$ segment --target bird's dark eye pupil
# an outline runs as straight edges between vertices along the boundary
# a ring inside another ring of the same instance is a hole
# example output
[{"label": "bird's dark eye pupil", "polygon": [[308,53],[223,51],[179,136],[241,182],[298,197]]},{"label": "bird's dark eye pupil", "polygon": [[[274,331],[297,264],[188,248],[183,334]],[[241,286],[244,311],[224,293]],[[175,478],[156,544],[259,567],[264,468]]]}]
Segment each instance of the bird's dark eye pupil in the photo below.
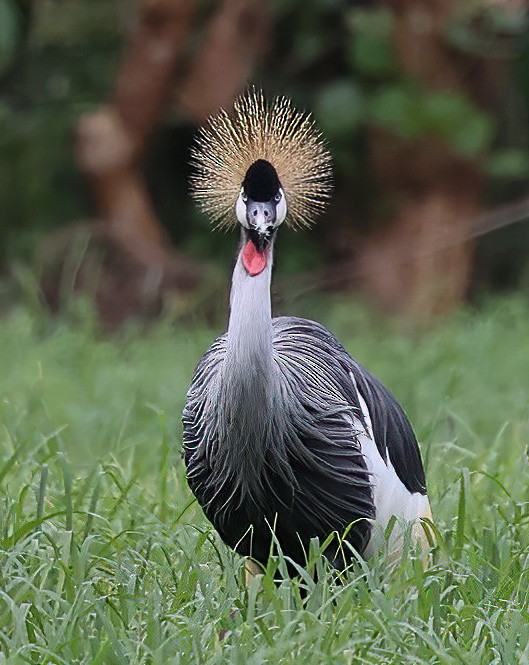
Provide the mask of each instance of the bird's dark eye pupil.
[{"label": "bird's dark eye pupil", "polygon": [[281,200],[281,194],[279,191],[275,196],[275,201],[278,202]]},{"label": "bird's dark eye pupil", "polygon": [[241,197],[244,203],[245,202],[246,202],[248,198],[246,193],[244,191],[241,193]]}]

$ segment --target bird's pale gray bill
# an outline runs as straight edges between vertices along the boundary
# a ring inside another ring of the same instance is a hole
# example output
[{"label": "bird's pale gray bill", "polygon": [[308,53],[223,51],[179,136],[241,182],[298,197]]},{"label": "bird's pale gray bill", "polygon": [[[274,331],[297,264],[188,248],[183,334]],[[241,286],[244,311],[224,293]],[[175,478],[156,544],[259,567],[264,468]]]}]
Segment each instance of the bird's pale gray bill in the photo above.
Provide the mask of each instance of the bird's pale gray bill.
[{"label": "bird's pale gray bill", "polygon": [[272,189],[270,193],[274,196],[262,196],[263,192],[258,192],[258,196],[250,196],[243,185],[238,196],[235,207],[236,216],[239,222],[246,230],[255,232],[263,237],[263,239],[270,238],[276,228],[282,224],[286,217],[287,213],[287,202],[283,191],[279,184],[277,190]]},{"label": "bird's pale gray bill", "polygon": [[268,235],[272,232],[277,220],[277,215],[276,210],[277,204],[275,200],[264,202],[254,201],[249,198],[246,202],[246,220],[249,229],[253,229],[264,235]]}]

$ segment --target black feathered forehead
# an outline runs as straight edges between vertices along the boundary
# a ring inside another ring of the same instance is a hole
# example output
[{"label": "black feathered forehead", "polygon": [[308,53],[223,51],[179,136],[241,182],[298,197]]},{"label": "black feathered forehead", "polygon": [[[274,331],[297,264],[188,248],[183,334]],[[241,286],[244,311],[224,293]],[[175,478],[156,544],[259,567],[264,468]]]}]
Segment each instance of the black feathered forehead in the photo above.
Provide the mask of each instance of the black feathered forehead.
[{"label": "black feathered forehead", "polygon": [[261,202],[271,201],[278,192],[281,185],[276,170],[268,160],[259,159],[253,163],[246,172],[242,185],[247,196],[254,201]]}]

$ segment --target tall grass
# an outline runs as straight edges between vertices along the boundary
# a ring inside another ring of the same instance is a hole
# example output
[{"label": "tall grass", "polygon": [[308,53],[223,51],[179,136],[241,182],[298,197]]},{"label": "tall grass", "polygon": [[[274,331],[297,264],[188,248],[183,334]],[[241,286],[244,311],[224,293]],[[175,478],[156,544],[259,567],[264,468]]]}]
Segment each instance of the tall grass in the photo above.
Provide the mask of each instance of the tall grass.
[{"label": "tall grass", "polygon": [[527,447],[529,443],[529,307],[518,299],[489,304],[481,312],[461,311],[434,330],[406,336],[343,301],[328,303],[318,317],[341,338],[348,350],[382,379],[405,406],[421,440],[437,532],[437,544],[426,570],[412,552],[394,572],[388,571],[383,555],[367,563],[360,560],[338,580],[315,548],[300,578],[274,585],[275,568],[285,566],[280,557],[271,561],[260,586],[243,584],[243,563],[220,543],[187,489],[181,457],[180,413],[195,363],[215,334],[204,326],[183,329],[164,321],[143,332],[130,328],[112,336],[102,335],[88,315],[75,324],[51,320],[32,308],[18,309],[3,319],[0,336],[0,663],[36,663],[149,664],[181,663],[302,664],[419,663],[529,663],[529,528]]}]

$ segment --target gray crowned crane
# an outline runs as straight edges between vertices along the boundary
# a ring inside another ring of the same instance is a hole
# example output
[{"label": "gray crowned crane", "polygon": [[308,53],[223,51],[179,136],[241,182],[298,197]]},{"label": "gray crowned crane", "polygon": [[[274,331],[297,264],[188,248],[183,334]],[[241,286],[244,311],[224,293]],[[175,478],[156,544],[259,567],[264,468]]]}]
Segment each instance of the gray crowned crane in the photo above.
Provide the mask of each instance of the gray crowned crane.
[{"label": "gray crowned crane", "polygon": [[393,550],[402,547],[404,524],[412,522],[411,534],[426,543],[420,518],[431,518],[422,462],[416,438],[404,411],[382,384],[348,354],[335,337],[318,322],[295,317],[272,318],[270,289],[276,236],[283,221],[294,227],[308,226],[325,206],[331,193],[331,158],[311,116],[297,112],[283,96],[268,104],[261,92],[253,90],[236,100],[232,114],[222,111],[201,129],[193,150],[192,194],[204,212],[218,225],[240,224],[241,239],[232,280],[228,329],[201,358],[190,386],[183,415],[183,441],[188,483],[209,520],[229,547],[262,563],[267,563],[275,537],[285,556],[303,566],[311,539],[337,534],[325,553],[338,568],[346,565],[352,548],[343,546],[342,536],[359,553],[368,557],[380,546],[377,532],[383,532],[394,514]]}]

